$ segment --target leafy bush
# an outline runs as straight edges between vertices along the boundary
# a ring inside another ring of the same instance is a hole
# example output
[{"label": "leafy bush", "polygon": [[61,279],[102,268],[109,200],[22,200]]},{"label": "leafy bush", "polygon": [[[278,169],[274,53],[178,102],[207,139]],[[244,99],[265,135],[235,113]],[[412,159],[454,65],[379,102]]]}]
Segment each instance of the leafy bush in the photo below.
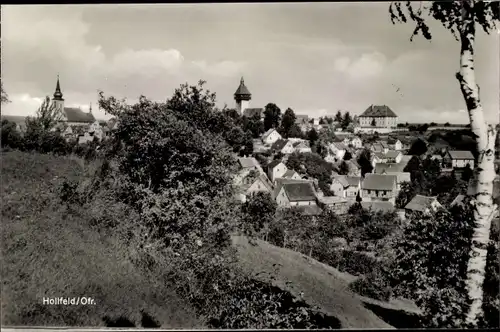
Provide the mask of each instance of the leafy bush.
[{"label": "leafy bush", "polygon": [[372,278],[363,276],[349,284],[349,288],[353,291],[360,295],[383,301],[388,301],[391,297],[392,292],[390,287],[382,283],[378,282]]},{"label": "leafy bush", "polygon": [[367,274],[373,271],[374,267],[378,264],[377,260],[363,253],[358,252],[349,250],[343,250],[342,253],[341,259],[337,267],[340,271],[344,271],[354,275]]},{"label": "leafy bush", "polygon": [[333,317],[329,317],[313,310],[303,301],[298,301],[289,293],[278,288],[250,279],[246,279],[240,286],[226,306],[219,319],[214,319],[209,322],[209,327],[213,328],[236,329],[246,328],[259,329],[271,328],[272,329],[336,329],[341,328],[340,321]]},{"label": "leafy bush", "polygon": [[14,149],[22,149],[23,138],[19,132],[16,127],[16,123],[3,119],[1,125],[2,123],[1,132],[1,147],[8,147]]},{"label": "leafy bush", "polygon": [[411,216],[402,233],[392,246],[395,251],[395,258],[386,276],[390,282],[395,294],[415,300],[417,305],[424,311],[422,323],[427,327],[457,327],[463,322],[467,306],[467,294],[465,290],[465,285],[468,256],[473,228],[473,217],[471,208],[454,207],[450,212],[442,210],[431,216]]}]

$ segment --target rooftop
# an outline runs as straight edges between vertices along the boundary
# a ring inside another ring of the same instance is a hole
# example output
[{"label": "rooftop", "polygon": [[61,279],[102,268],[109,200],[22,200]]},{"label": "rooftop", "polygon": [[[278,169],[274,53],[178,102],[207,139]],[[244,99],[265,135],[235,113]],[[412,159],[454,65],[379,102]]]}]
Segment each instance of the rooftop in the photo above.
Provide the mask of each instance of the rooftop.
[{"label": "rooftop", "polygon": [[240,157],[242,158],[238,158],[238,160],[240,164],[243,168],[250,168],[254,167],[259,168],[260,166],[260,165],[256,159],[252,157],[247,158],[245,157]]},{"label": "rooftop", "polygon": [[247,117],[251,117],[257,115],[262,115],[262,114],[264,110],[263,108],[247,108],[243,110],[243,115]]},{"label": "rooftop", "polygon": [[474,158],[473,154],[469,151],[464,151],[450,150],[449,153],[451,158],[454,159],[461,159],[470,160],[474,160]]},{"label": "rooftop", "polygon": [[368,174],[367,174],[362,184],[362,188],[368,190],[393,190],[397,181],[397,177],[393,175]]},{"label": "rooftop", "polygon": [[384,105],[371,105],[359,116],[362,117],[397,117],[397,116],[388,106]]},{"label": "rooftop", "polygon": [[316,197],[312,183],[308,182],[300,182],[302,183],[296,182],[298,183],[283,183],[283,188],[289,200],[293,202],[300,201],[312,201],[316,199]]},{"label": "rooftop", "polygon": [[275,160],[271,161],[268,165],[268,169],[271,169],[275,167],[279,164],[282,163],[281,160]]},{"label": "rooftop", "polygon": [[251,94],[248,89],[244,83],[244,80],[242,76],[239,86],[234,94],[235,99],[248,100],[250,100],[251,96]]},{"label": "rooftop", "polygon": [[430,208],[432,203],[436,200],[436,197],[430,196],[416,195],[405,207],[405,209],[415,211],[425,212],[426,209]]},{"label": "rooftop", "polygon": [[280,139],[276,141],[271,147],[272,150],[279,151],[283,149],[286,145],[288,142],[289,141],[284,139]]},{"label": "rooftop", "polygon": [[77,122],[88,123],[92,123],[96,121],[92,113],[87,113],[83,111],[79,108],[69,107],[64,107],[64,111],[66,118],[68,122]]}]

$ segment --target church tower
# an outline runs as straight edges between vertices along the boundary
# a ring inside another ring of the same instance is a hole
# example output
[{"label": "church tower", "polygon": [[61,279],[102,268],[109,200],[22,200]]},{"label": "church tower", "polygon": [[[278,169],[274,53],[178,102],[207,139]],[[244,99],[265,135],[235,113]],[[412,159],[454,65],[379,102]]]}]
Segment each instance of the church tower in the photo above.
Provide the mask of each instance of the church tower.
[{"label": "church tower", "polygon": [[54,93],[52,101],[61,112],[65,111],[64,110],[64,102],[63,95],[60,88],[59,75],[57,77],[57,81],[55,93]]},{"label": "church tower", "polygon": [[240,84],[234,95],[234,98],[236,102],[236,109],[239,114],[243,114],[244,110],[248,108],[249,108],[249,102],[251,99],[251,94],[246,86],[245,86],[243,77],[242,76],[240,83]]}]

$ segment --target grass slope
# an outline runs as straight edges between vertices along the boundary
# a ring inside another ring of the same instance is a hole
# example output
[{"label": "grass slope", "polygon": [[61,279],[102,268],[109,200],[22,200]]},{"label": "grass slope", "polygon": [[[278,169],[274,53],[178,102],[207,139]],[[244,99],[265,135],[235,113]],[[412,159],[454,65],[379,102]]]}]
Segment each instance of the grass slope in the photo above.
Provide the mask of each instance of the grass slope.
[{"label": "grass slope", "polygon": [[259,239],[256,245],[249,244],[247,238],[240,236],[235,236],[232,241],[238,250],[239,260],[246,271],[255,275],[257,279],[271,281],[276,286],[288,291],[294,295],[302,298],[309,306],[318,307],[326,314],[338,318],[341,322],[343,328],[394,328],[365,307],[365,302],[392,310],[404,310],[410,312],[419,312],[413,305],[399,301],[388,303],[360,297],[352,292],[348,288],[349,283],[355,280],[354,276],[340,272],[336,269],[321,263],[302,254],[290,250],[277,247]]},{"label": "grass slope", "polygon": [[[117,237],[109,234],[104,235],[90,225],[84,213],[68,212],[58,201],[52,189],[64,178],[79,178],[82,174],[82,167],[76,161],[65,158],[11,151],[1,153],[1,220],[2,226],[1,243],[1,273],[2,287],[1,302],[2,326],[104,326],[103,317],[117,318],[122,315],[140,327],[141,309],[152,316],[165,328],[195,327],[200,325],[193,311],[180,299],[154,279],[137,270],[128,260],[128,248],[123,247]],[[42,304],[42,297],[69,297],[74,296],[91,297],[96,301],[96,305],[78,306],[48,306]]]}]

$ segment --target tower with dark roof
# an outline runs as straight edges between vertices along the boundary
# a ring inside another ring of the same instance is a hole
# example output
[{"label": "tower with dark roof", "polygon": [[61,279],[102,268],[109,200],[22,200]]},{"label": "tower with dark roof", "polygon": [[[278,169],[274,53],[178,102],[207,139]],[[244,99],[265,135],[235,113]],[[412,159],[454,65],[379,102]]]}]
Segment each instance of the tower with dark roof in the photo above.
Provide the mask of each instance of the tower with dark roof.
[{"label": "tower with dark roof", "polygon": [[64,100],[63,95],[61,91],[59,78],[59,74],[57,77],[57,79],[56,88],[52,100],[55,106],[61,111],[65,110],[64,109]]},{"label": "tower with dark roof", "polygon": [[241,114],[243,114],[244,110],[248,108],[249,108],[249,103],[251,99],[251,94],[246,86],[245,86],[243,77],[242,76],[240,83],[240,84],[234,95],[234,98],[236,102],[236,110]]}]

